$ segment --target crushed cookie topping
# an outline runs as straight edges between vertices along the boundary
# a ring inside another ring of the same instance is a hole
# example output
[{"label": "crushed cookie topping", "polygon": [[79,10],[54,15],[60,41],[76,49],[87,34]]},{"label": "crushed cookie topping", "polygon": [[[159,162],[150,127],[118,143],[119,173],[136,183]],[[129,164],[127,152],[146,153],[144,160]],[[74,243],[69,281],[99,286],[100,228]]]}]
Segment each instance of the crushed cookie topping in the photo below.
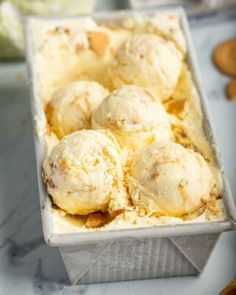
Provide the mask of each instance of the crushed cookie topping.
[{"label": "crushed cookie topping", "polygon": [[88,36],[90,47],[90,49],[94,51],[97,55],[101,56],[104,55],[105,52],[108,47],[110,40],[109,42],[109,37],[106,33],[102,32],[94,31],[90,31],[89,33],[88,31]]}]

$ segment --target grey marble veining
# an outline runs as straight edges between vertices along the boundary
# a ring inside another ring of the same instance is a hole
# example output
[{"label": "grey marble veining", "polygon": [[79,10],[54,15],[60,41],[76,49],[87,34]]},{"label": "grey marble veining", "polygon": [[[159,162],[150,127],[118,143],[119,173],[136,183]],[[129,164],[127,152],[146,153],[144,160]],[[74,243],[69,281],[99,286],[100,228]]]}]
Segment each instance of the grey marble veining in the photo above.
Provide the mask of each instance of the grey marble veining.
[{"label": "grey marble veining", "polygon": [[[57,251],[46,246],[43,241],[41,225],[35,169],[35,165],[32,134],[32,129],[30,113],[29,96],[26,83],[23,81],[13,87],[10,84],[0,88],[0,169],[1,173],[0,180],[0,283],[0,294],[15,294],[16,289],[21,294],[32,294],[33,288],[36,294],[50,294],[41,292],[42,286],[42,278],[45,282],[45,285],[53,289],[51,281],[63,282],[67,281],[64,269],[59,255]],[[12,65],[12,76],[8,80],[12,82],[16,75],[14,69],[15,65]],[[4,67],[11,67],[10,65],[4,65],[1,69],[1,79],[4,75]],[[25,69],[25,64],[18,65],[24,75]]]},{"label": "grey marble veining", "polygon": [[[112,295],[129,294],[133,295],[150,294],[175,294],[212,295],[217,293],[236,273],[236,233],[226,233],[222,235],[216,247],[202,276],[196,277],[175,278],[83,286],[69,286],[63,264],[57,250],[49,247],[43,241],[37,188],[30,111],[29,95],[26,77],[26,71],[24,62],[16,63],[0,63],[0,70],[0,295],[10,295],[14,294],[23,295],[65,295],[76,295],[80,294],[91,295]],[[192,30],[205,88],[210,102],[214,125],[225,165],[226,173],[228,174],[234,196],[236,192],[236,184],[235,180],[236,170],[235,152],[236,148],[236,103],[229,102],[225,99],[223,87],[228,78],[217,71],[211,61],[212,50],[218,42],[227,38],[236,36],[236,19],[231,17],[216,23],[212,22],[195,24]]]}]

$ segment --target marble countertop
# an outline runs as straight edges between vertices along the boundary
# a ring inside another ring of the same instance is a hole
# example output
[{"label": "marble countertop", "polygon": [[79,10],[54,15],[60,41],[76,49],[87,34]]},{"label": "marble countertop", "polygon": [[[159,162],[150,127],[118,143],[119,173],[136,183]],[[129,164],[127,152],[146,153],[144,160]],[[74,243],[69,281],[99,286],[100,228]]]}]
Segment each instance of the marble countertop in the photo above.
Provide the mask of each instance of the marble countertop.
[{"label": "marble countertop", "polygon": [[[38,196],[30,110],[29,95],[26,74],[26,67],[24,62],[16,63],[0,63],[0,295],[37,295],[76,295],[80,294],[91,295],[114,295],[122,294],[139,295],[143,294],[156,295],[171,294],[216,295],[230,279],[236,275],[236,232],[230,232],[222,234],[216,246],[203,274],[198,277],[187,277],[162,279],[80,286],[70,286],[68,282],[62,261],[57,249],[48,247],[44,242],[42,232]],[[233,194],[236,195],[236,163],[235,159],[236,143],[236,103],[227,101],[223,89],[228,78],[219,73],[214,67],[211,61],[211,53],[216,44],[222,40],[236,36],[236,15],[222,18],[193,22],[192,32],[206,91],[209,99],[215,130],[221,150],[226,172],[229,178]]]}]

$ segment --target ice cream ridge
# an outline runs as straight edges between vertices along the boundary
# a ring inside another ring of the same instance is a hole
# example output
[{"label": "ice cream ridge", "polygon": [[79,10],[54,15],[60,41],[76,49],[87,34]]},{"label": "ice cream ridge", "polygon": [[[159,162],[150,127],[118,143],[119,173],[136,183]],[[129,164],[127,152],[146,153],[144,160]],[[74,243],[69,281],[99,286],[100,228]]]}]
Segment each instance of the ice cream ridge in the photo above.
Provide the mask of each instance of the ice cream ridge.
[{"label": "ice cream ridge", "polygon": [[[76,58],[86,60],[80,64],[77,76],[59,83],[45,105],[45,115],[50,136],[50,150],[45,157],[42,169],[43,177],[48,194],[52,202],[54,211],[60,212],[61,216],[71,216],[81,221],[78,230],[91,227],[119,229],[126,224],[134,226],[160,225],[162,218],[184,222],[203,216],[203,221],[217,219],[221,210],[219,203],[221,193],[215,160],[210,145],[204,132],[201,109],[198,103],[197,92],[186,62],[186,49],[183,34],[177,20],[163,14],[159,20],[154,18],[147,22],[149,30],[145,29],[145,21],[132,19],[132,23],[103,27],[93,24],[95,32],[106,32],[107,36],[106,49],[98,54],[94,50],[94,46],[88,46],[77,52]],[[97,40],[94,32],[93,43],[102,47],[101,35]],[[86,70],[85,63],[93,63],[94,72]],[[91,30],[82,32],[91,39]]]}]

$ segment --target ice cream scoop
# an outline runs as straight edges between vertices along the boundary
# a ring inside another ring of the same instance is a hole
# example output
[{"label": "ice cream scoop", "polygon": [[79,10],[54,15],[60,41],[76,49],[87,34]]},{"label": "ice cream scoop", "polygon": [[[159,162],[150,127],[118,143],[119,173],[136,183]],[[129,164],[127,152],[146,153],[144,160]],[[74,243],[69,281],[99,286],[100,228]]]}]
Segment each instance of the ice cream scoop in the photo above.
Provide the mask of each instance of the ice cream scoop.
[{"label": "ice cream scoop", "polygon": [[129,192],[133,202],[140,214],[155,215],[159,216],[163,215],[180,217],[186,214],[193,212],[202,206],[210,199],[211,194],[214,184],[214,180],[206,162],[202,156],[190,149],[187,149],[180,145],[173,142],[162,144],[154,144],[139,152],[133,158],[130,168],[130,174],[127,178],[127,182],[129,187]]},{"label": "ice cream scoop", "polygon": [[52,150],[50,155],[45,160],[43,166],[44,177],[48,192],[54,202],[58,207],[71,214],[76,214],[85,215],[99,210],[104,211],[109,208],[111,213],[117,210],[123,209],[127,202],[126,194],[123,185],[123,172],[121,156],[121,152],[116,140],[112,134],[108,131],[102,130],[81,130],[64,137]]},{"label": "ice cream scoop", "polygon": [[133,84],[148,88],[150,89],[162,100],[168,99],[172,94],[177,83],[181,68],[182,59],[182,55],[172,41],[168,41],[159,36],[152,34],[133,34],[125,41],[117,51],[116,58],[110,69],[110,73],[113,87],[117,88],[125,84]]},{"label": "ice cream scoop", "polygon": [[60,138],[77,130],[90,128],[90,123],[92,111],[95,109],[104,98],[104,97],[108,95],[108,91],[101,85],[96,82],[90,81],[76,81],[69,84],[55,92],[47,107],[47,115],[49,123],[53,130]]},{"label": "ice cream scoop", "polygon": [[115,90],[107,97],[106,97],[92,115],[92,128],[97,129],[104,128],[108,129],[114,133],[122,147],[127,147],[133,149],[138,149],[155,142],[167,141],[171,139],[171,129],[168,115],[160,101],[147,90],[141,87],[130,85],[126,85],[119,89]]}]

